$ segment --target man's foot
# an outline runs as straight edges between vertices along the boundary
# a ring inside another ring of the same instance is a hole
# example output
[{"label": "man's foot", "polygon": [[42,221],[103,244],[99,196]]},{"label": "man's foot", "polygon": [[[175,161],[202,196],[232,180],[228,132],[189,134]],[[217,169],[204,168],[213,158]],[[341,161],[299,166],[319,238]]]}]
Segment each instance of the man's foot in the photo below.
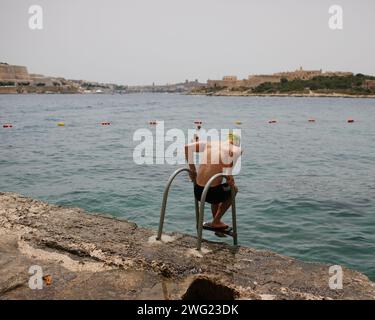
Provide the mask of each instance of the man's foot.
[{"label": "man's foot", "polygon": [[214,228],[221,229],[227,229],[229,226],[225,224],[221,221],[215,221],[215,219],[211,222],[211,226]]},{"label": "man's foot", "polygon": [[216,222],[212,221],[214,222],[206,222],[203,224],[203,228],[213,230],[224,230],[228,228],[228,225],[227,225],[220,221],[221,222]]}]

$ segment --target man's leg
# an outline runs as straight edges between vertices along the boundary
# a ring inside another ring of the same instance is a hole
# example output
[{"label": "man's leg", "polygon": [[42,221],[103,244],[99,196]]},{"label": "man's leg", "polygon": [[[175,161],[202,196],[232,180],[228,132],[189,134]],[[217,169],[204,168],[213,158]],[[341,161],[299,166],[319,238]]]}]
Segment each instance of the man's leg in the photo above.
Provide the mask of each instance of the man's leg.
[{"label": "man's leg", "polygon": [[219,207],[217,212],[214,218],[213,217],[212,225],[213,227],[224,228],[229,227],[221,221],[221,219],[230,206],[231,206],[232,202],[231,198],[228,198],[227,200],[219,204]]},{"label": "man's leg", "polygon": [[[227,210],[228,210],[232,203],[232,197],[229,197],[228,199],[223,202],[219,204],[219,207],[217,212],[212,222],[212,226],[215,227],[229,227],[221,221],[221,219]],[[237,194],[238,190],[238,189],[235,185],[235,195]]]},{"label": "man's leg", "polygon": [[219,208],[219,203],[215,203],[211,204],[211,209],[213,218],[215,218],[216,215]]}]

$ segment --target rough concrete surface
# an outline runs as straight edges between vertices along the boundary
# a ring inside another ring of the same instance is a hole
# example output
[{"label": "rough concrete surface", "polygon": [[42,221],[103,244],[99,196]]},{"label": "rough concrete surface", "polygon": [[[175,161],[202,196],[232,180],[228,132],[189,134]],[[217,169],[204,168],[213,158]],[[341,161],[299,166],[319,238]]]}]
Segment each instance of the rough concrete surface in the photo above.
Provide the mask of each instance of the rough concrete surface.
[{"label": "rough concrete surface", "polygon": [[[103,215],[89,214],[78,208],[70,208],[52,205],[13,193],[0,193],[0,299],[202,299],[206,298],[221,299],[375,299],[375,284],[361,273],[344,268],[343,290],[330,290],[328,283],[330,277],[328,264],[307,263],[271,252],[204,241],[202,253],[195,250],[196,237],[175,233],[163,236],[162,242],[155,240],[156,231],[139,227],[133,223]],[[29,268],[36,265],[42,268],[44,277],[43,290],[29,289]]]}]

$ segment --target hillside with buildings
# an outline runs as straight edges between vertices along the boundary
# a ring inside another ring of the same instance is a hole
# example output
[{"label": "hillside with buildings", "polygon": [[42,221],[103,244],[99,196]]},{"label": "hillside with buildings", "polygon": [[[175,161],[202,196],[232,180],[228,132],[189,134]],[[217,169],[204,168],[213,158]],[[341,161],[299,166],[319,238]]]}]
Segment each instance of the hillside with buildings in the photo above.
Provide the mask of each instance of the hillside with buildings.
[{"label": "hillside with buildings", "polygon": [[27,67],[23,66],[10,65],[6,63],[0,63],[0,93],[61,93],[109,93],[126,91],[127,87],[122,85],[100,83],[96,82],[81,80],[69,80],[62,77],[54,77],[37,74],[29,73]]},{"label": "hillside with buildings", "polygon": [[104,83],[82,80],[70,80],[60,77],[52,77],[39,74],[35,74],[29,73],[27,67],[23,66],[10,65],[6,63],[0,63],[0,93],[75,93],[143,93],[147,92],[162,93],[186,93],[196,89],[205,87],[206,84],[198,82],[198,80],[191,81],[187,80],[184,82],[173,84],[157,85],[155,84],[139,86],[130,86],[108,83]]},{"label": "hillside with buildings", "polygon": [[375,95],[375,77],[361,74],[354,75],[352,72],[324,72],[321,70],[304,70],[301,66],[299,70],[288,72],[281,72],[270,75],[251,75],[246,79],[239,80],[236,76],[225,76],[220,80],[208,80],[205,87],[194,90],[193,93],[199,94],[216,95],[238,95],[242,96],[247,95],[307,95],[312,96],[316,95],[320,96],[328,95],[371,96]]},{"label": "hillside with buildings", "polygon": [[72,82],[60,77],[48,77],[38,74],[30,74],[25,66],[10,65],[6,63],[0,63],[0,93],[77,93],[80,89]]}]

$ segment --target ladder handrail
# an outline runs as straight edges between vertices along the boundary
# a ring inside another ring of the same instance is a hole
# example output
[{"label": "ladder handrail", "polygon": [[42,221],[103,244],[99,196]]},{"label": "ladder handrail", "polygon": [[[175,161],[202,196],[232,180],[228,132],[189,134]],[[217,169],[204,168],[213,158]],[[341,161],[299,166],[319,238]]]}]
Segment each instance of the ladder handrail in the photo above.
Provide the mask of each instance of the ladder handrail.
[{"label": "ladder handrail", "polygon": [[[209,179],[204,188],[201,198],[199,212],[198,231],[197,250],[201,250],[202,235],[203,229],[204,210],[206,197],[209,189],[214,180],[218,178],[223,177],[227,180],[228,180],[227,176],[223,173],[218,173]],[[236,212],[235,197],[236,193],[234,187],[231,187],[232,207],[232,215],[233,235],[234,245],[237,245],[237,233]]]},{"label": "ladder handrail", "polygon": [[[161,240],[162,233],[164,222],[167,203],[169,191],[171,185],[176,176],[182,172],[186,172],[190,173],[191,171],[187,168],[179,168],[170,176],[166,185],[164,192],[162,205],[160,213],[160,217],[158,233],[156,240]],[[197,200],[195,200],[196,217],[197,223],[198,221],[198,210],[197,212],[198,207]]]},{"label": "ladder handrail", "polygon": [[[198,237],[197,242],[197,250],[201,250],[203,228],[204,210],[206,197],[209,189],[214,180],[223,176],[227,182],[229,177],[223,173],[218,173],[209,179],[209,180],[205,186],[201,196],[200,206],[197,200],[194,195],[195,202],[196,222],[197,233]],[[160,218],[158,232],[156,239],[160,241],[162,236],[163,227],[165,218],[165,214],[169,192],[171,185],[174,180],[176,176],[182,172],[192,172],[187,168],[179,168],[169,177],[168,181],[164,190],[163,199],[162,205],[160,213]],[[236,195],[235,189],[232,185],[231,189],[232,205],[231,203],[232,211],[232,219],[233,237],[234,245],[237,246],[237,234],[236,211],[235,197]]]}]

